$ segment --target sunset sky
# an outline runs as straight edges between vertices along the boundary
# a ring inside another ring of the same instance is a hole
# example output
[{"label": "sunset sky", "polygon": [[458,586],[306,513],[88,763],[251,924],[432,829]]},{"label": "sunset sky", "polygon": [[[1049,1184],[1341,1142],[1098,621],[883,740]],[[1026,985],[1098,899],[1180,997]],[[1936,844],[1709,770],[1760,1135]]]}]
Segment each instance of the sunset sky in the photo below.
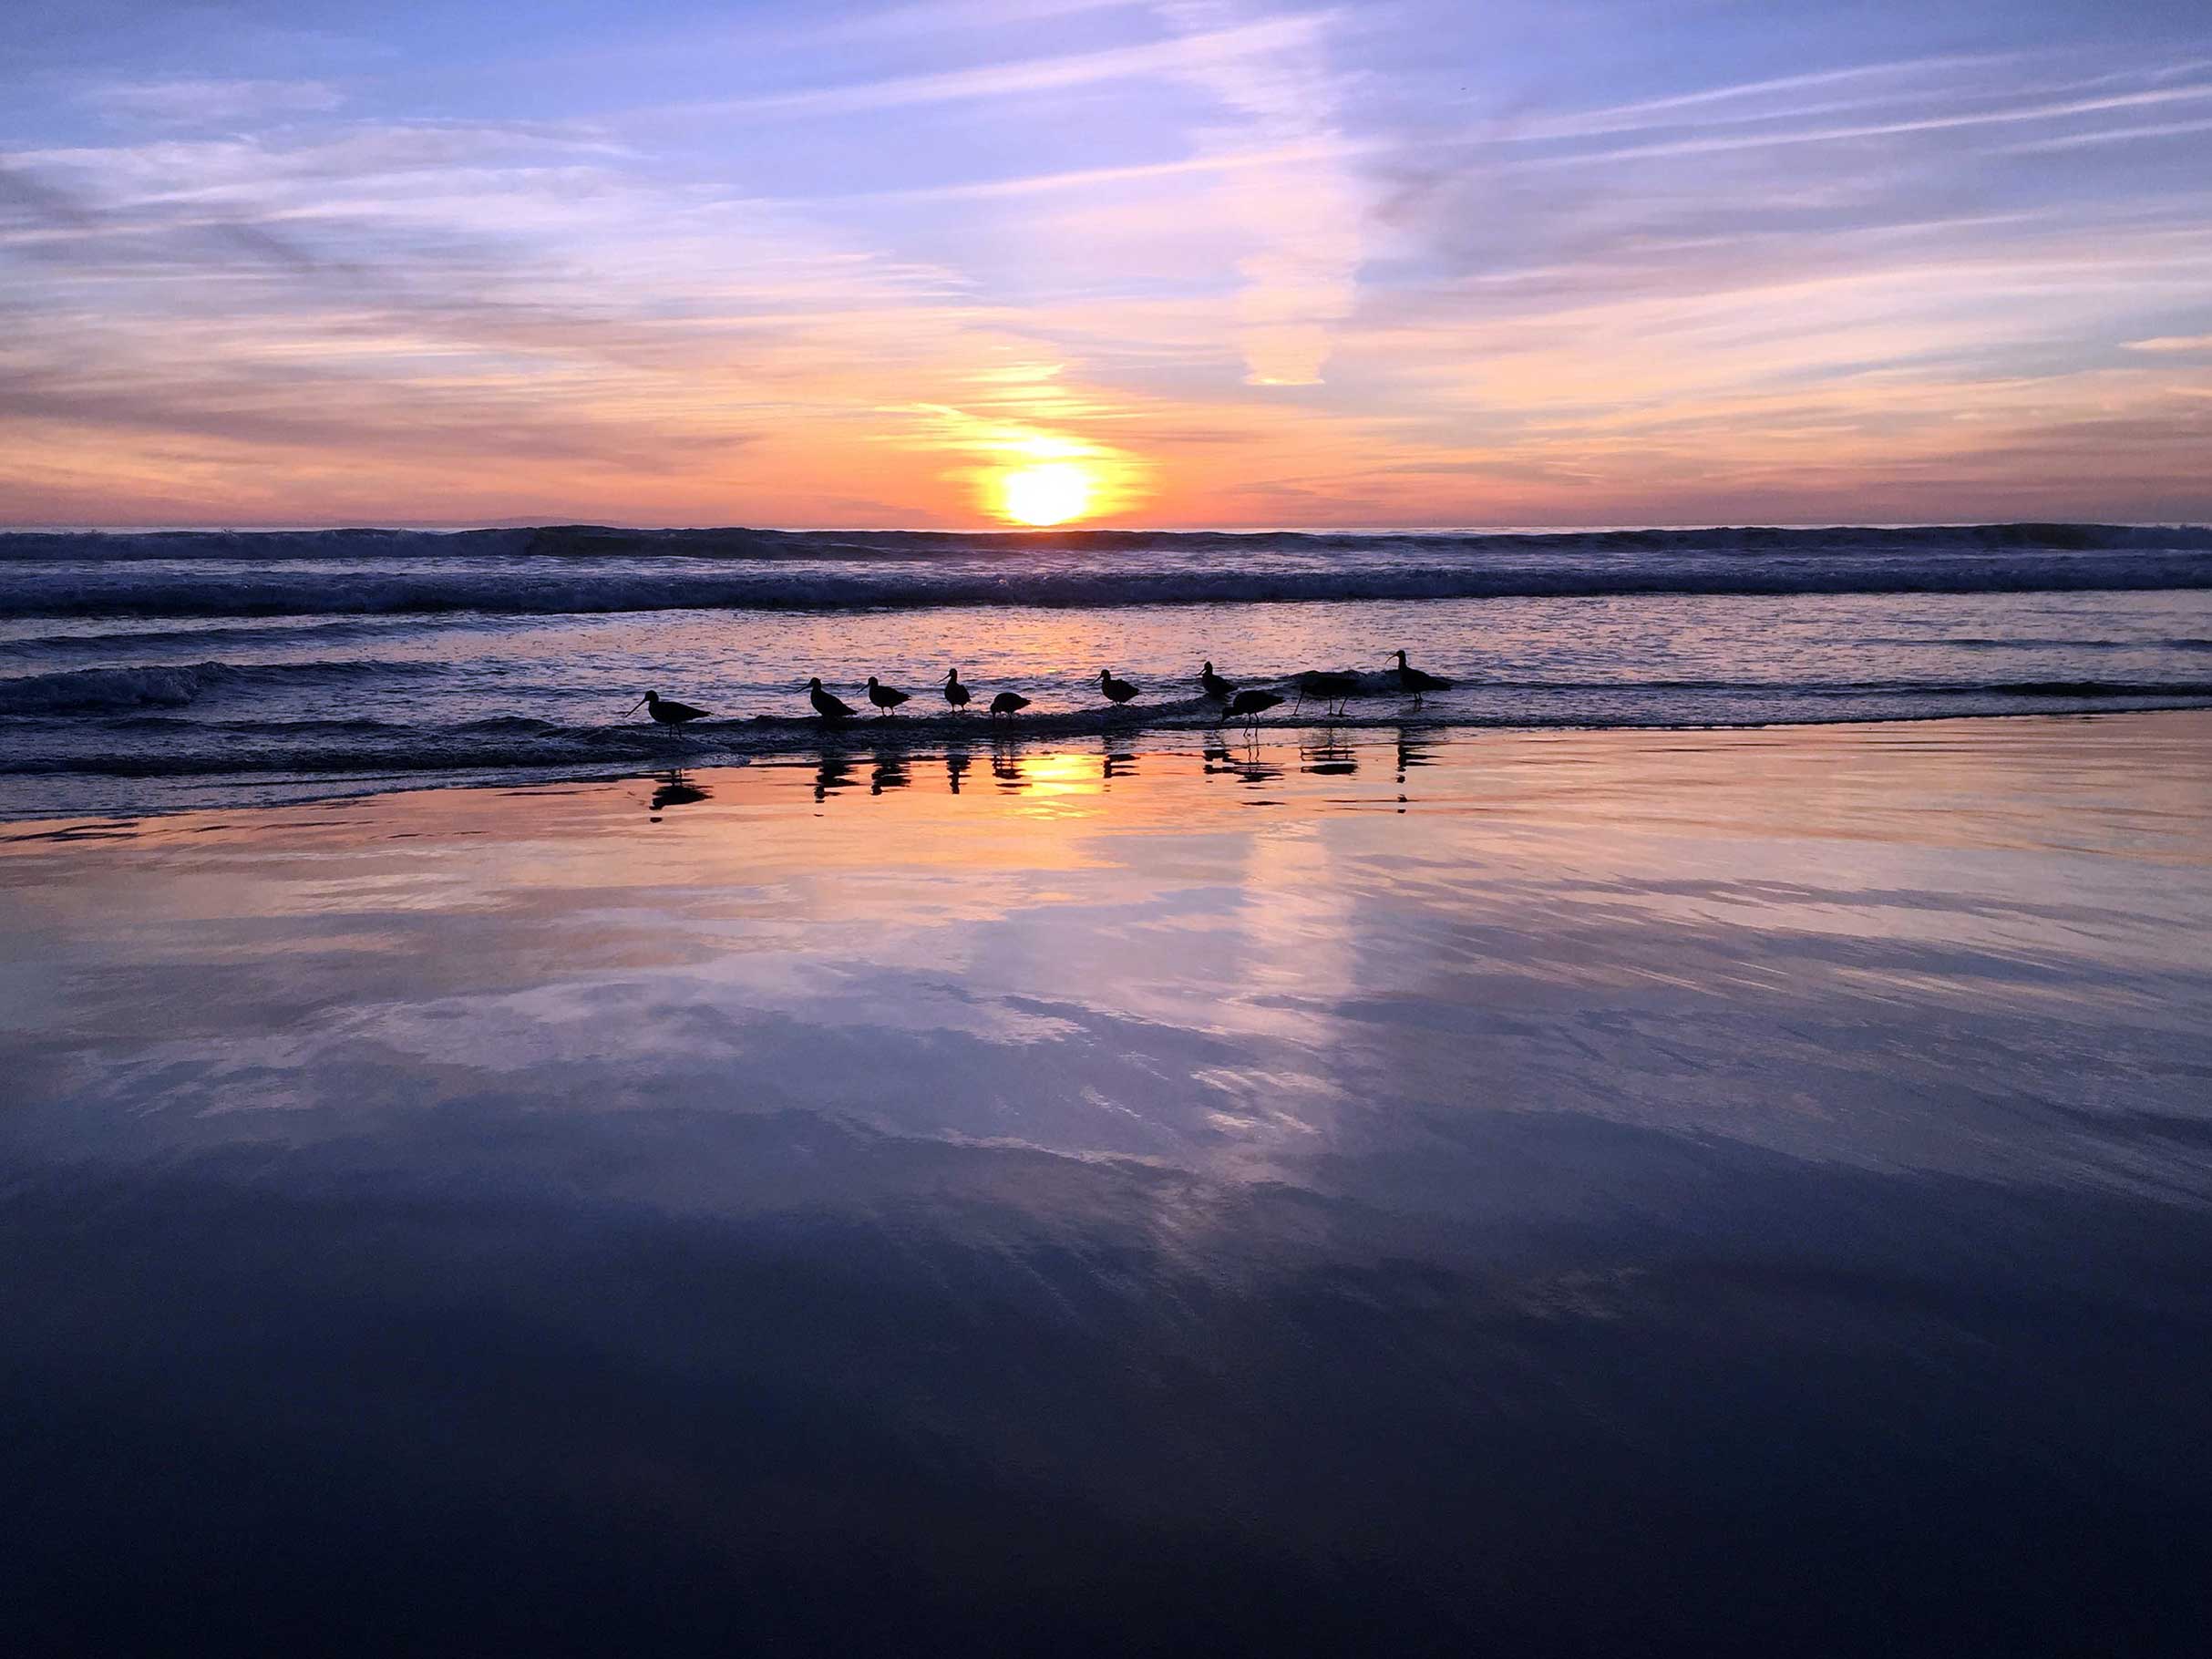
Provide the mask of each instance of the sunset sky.
[{"label": "sunset sky", "polygon": [[901,5],[31,2],[0,40],[0,521],[19,524],[600,522],[978,525],[1017,513],[1150,525],[1470,525],[2212,517],[2212,15],[2199,0],[2125,4],[1397,0],[1306,9],[1222,0],[924,0]]}]

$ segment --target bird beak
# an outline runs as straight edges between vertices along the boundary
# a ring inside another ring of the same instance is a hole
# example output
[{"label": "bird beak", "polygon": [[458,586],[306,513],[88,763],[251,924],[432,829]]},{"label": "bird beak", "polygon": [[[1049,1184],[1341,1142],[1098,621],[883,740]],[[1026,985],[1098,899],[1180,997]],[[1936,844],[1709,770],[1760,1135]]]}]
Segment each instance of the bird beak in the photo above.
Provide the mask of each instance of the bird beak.
[{"label": "bird beak", "polygon": [[624,713],[634,713],[638,708],[645,707],[647,699],[642,698]]}]

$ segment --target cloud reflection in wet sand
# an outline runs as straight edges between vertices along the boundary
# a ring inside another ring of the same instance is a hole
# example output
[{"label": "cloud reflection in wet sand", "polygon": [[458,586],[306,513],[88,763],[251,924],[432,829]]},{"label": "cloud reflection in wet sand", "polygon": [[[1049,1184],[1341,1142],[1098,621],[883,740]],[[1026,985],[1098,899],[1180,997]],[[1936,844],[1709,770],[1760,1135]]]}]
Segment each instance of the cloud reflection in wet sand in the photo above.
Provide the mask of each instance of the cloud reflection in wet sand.
[{"label": "cloud reflection in wet sand", "polygon": [[[6,1278],[0,1310],[22,1339],[0,1385],[45,1507],[8,1555],[42,1574],[38,1632],[118,1641],[189,1604],[231,1633],[278,1627],[362,1572],[408,1592],[350,1596],[365,1649],[428,1632],[861,1644],[927,1627],[1102,1647],[1202,1628],[1222,1647],[1444,1639],[1591,1652],[1633,1639],[1842,1651],[1960,1624],[2024,1640],[2071,1619],[2150,1642],[2186,1629],[2199,1592],[2173,1552],[2207,1515],[2192,1378],[2212,1355],[2212,1303],[2189,1268],[2212,1244],[2207,784],[2200,716],[1905,729],[1535,736],[1330,745],[1325,770],[1286,744],[1209,756],[977,747],[993,788],[921,754],[839,757],[535,792],[466,791],[139,823],[127,839],[0,843]],[[125,1551],[146,1568],[94,1596],[88,1565]]]}]

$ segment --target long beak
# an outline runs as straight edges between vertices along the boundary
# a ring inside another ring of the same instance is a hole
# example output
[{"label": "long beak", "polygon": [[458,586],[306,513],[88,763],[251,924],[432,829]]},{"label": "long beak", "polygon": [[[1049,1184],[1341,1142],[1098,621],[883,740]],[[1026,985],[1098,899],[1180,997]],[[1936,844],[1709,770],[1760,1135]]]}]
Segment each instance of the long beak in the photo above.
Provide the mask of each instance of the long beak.
[{"label": "long beak", "polygon": [[645,707],[647,700],[642,698],[624,714],[636,712],[638,708]]}]

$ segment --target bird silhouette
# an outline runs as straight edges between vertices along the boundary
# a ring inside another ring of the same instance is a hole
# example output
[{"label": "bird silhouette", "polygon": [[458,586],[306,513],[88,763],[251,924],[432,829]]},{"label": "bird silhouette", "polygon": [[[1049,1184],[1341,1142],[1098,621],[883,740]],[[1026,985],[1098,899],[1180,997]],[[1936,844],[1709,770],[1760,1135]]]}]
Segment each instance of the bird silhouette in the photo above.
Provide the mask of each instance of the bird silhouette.
[{"label": "bird silhouette", "polygon": [[1140,695],[1140,688],[1131,683],[1115,678],[1109,669],[1101,669],[1099,676],[1099,686],[1101,694],[1118,707]]},{"label": "bird silhouette", "polygon": [[1203,690],[1209,696],[1219,700],[1226,701],[1236,689],[1235,685],[1216,673],[1213,663],[1208,659],[1203,665],[1198,679]]},{"label": "bird silhouette", "polygon": [[958,672],[956,668],[949,670],[942,690],[945,700],[957,712],[963,711],[971,699],[970,688],[961,684],[957,676]]},{"label": "bird silhouette", "polygon": [[1228,705],[1225,715],[1228,719],[1245,719],[1249,727],[1255,727],[1258,716],[1268,709],[1281,705],[1284,699],[1277,694],[1255,689],[1238,691]]},{"label": "bird silhouette", "polygon": [[819,678],[815,676],[808,681],[809,703],[825,721],[851,717],[857,711],[838,697],[825,690]]},{"label": "bird silhouette", "polygon": [[640,707],[648,709],[653,720],[662,726],[677,726],[706,716],[707,711],[679,702],[661,698],[655,691],[648,691],[641,700],[627,712],[633,713]]},{"label": "bird silhouette", "polygon": [[867,694],[869,701],[885,716],[889,716],[900,705],[909,699],[909,694],[880,684],[877,676],[870,675],[867,681]]},{"label": "bird silhouette", "polygon": [[989,714],[993,716],[1009,716],[1030,706],[1032,700],[1011,691],[1003,691],[994,696],[989,707]]},{"label": "bird silhouette", "polygon": [[1394,653],[1397,677],[1401,689],[1413,694],[1417,703],[1429,691],[1451,688],[1455,682],[1449,679],[1432,675],[1409,665],[1406,652],[1402,648]]},{"label": "bird silhouette", "polygon": [[1309,698],[1322,702],[1327,712],[1332,715],[1342,715],[1346,698],[1357,692],[1359,681],[1355,674],[1326,671],[1307,671],[1296,676],[1299,705]]}]

